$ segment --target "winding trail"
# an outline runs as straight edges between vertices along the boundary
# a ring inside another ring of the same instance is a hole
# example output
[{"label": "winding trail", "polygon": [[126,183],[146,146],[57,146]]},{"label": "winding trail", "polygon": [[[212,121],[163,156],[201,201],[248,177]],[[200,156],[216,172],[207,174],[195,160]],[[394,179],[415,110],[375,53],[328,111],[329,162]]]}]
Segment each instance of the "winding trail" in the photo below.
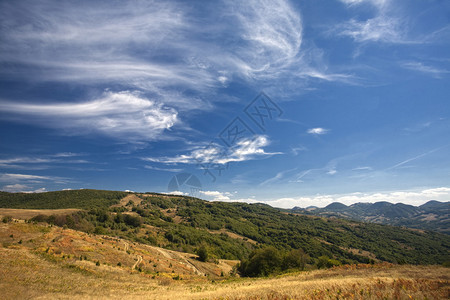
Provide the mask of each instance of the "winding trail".
[{"label": "winding trail", "polygon": [[[137,255],[137,260],[135,264],[131,267],[131,270],[133,270],[143,261],[143,257],[141,255]],[[128,253],[129,249],[130,249],[129,244],[130,243],[128,243],[124,241],[123,240],[124,244],[124,251]]]},{"label": "winding trail", "polygon": [[132,270],[133,270],[141,263],[143,259],[142,256],[138,255],[137,258],[138,258],[137,262],[133,265]]}]

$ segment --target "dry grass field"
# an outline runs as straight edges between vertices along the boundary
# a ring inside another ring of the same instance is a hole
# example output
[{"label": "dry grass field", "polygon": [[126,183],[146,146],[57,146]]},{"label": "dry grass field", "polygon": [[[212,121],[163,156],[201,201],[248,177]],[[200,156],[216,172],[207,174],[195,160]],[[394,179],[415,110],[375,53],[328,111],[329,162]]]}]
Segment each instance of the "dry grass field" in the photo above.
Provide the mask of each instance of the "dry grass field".
[{"label": "dry grass field", "polygon": [[134,243],[112,237],[91,235],[73,230],[41,225],[14,222],[7,224],[0,223],[0,294],[2,299],[94,298],[173,299],[450,299],[449,269],[438,266],[416,266],[384,264],[343,266],[327,270],[320,270],[289,274],[277,277],[257,279],[246,279],[227,276],[229,271],[236,261],[224,261],[205,263],[197,261],[192,255]]},{"label": "dry grass field", "polygon": [[26,220],[38,215],[43,215],[47,216],[54,215],[66,215],[74,213],[78,211],[80,211],[80,209],[18,209],[0,208],[0,217],[6,216],[10,216],[14,218],[19,219]]}]

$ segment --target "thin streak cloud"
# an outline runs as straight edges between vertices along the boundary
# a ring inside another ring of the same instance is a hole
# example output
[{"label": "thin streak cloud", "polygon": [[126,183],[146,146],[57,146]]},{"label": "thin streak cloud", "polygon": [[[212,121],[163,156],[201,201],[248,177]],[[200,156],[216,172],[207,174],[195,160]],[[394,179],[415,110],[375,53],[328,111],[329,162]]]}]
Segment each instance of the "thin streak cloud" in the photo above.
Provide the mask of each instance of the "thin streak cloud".
[{"label": "thin streak cloud", "polygon": [[78,134],[92,131],[123,140],[134,141],[146,141],[160,139],[163,132],[172,127],[178,122],[177,112],[173,109],[145,98],[138,93],[125,91],[120,93],[106,92],[99,98],[90,101],[74,103],[41,104],[0,101],[0,110],[9,113],[7,117],[21,123],[37,123],[43,126],[66,130],[71,134]]}]

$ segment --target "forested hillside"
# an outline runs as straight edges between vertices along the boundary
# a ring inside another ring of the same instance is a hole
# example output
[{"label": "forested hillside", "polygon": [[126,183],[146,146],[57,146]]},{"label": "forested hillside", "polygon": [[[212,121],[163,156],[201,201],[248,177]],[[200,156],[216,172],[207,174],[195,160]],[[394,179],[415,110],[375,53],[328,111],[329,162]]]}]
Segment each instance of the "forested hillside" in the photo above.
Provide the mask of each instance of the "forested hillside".
[{"label": "forested hillside", "polygon": [[320,257],[326,257],[340,263],[347,263],[387,261],[397,263],[426,264],[441,264],[449,260],[450,237],[439,233],[338,219],[331,219],[287,213],[263,204],[211,202],[189,197],[161,195],[152,193],[141,194],[88,190],[43,193],[39,194],[19,194],[1,193],[0,198],[0,206],[19,208],[83,208],[84,210],[64,216],[36,216],[33,221],[43,221],[87,232],[117,236],[149,244],[196,254],[201,247],[208,252],[209,258],[247,259],[253,250],[271,246],[283,253],[296,249],[302,249],[309,257],[308,263],[317,263]]}]

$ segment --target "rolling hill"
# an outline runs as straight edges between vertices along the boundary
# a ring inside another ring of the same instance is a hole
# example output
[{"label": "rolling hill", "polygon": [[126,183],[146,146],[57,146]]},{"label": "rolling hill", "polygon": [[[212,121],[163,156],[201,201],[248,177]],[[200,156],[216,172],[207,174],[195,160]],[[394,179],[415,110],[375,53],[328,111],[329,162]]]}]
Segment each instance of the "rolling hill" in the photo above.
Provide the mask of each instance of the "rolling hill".
[{"label": "rolling hill", "polygon": [[[64,191],[35,194],[0,193],[0,206],[4,208],[27,209],[76,209],[80,210],[66,214],[50,215],[37,214],[31,221],[36,222],[44,222],[89,233],[112,236],[166,249],[195,254],[201,247],[205,247],[211,259],[246,260],[253,250],[271,246],[283,253],[292,249],[303,249],[309,256],[309,264],[314,265],[320,257],[325,256],[344,264],[378,262],[383,261],[397,263],[424,264],[439,264],[449,261],[450,237],[436,232],[408,229],[384,225],[287,213],[264,204],[256,204],[211,202],[189,197],[164,195],[152,193],[130,193],[90,190]],[[386,204],[378,204],[382,210]]]},{"label": "rolling hill", "polygon": [[95,235],[47,224],[36,224],[15,220],[8,223],[0,223],[0,259],[2,266],[0,273],[0,293],[3,299],[28,299],[32,298],[61,299],[256,299],[447,299],[450,291],[448,268],[440,266],[426,266],[394,265],[389,263],[348,265],[322,270],[309,270],[305,272],[293,272],[279,276],[264,278],[239,278],[230,271],[237,261],[222,260],[209,262],[200,262],[194,255],[165,249],[105,235]]}]

